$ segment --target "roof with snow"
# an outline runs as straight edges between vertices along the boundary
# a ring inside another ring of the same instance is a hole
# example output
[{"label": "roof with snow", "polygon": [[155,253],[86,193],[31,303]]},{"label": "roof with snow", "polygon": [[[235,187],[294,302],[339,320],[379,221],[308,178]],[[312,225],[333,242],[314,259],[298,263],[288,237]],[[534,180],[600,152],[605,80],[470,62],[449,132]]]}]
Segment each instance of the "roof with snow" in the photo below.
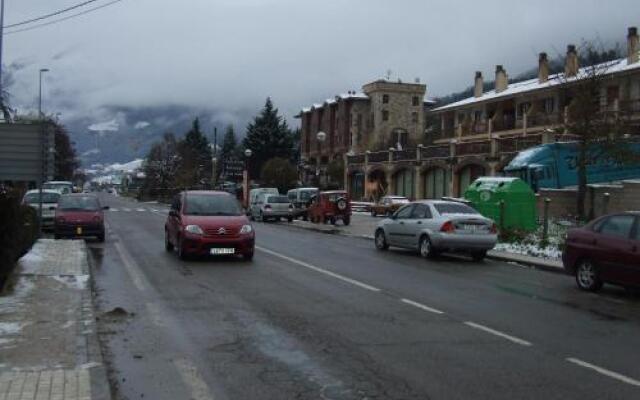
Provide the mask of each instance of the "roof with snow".
[{"label": "roof with snow", "polygon": [[561,73],[550,75],[547,82],[542,83],[536,78],[509,84],[507,89],[498,93],[494,90],[483,93],[481,97],[471,97],[437,108],[431,111],[445,111],[468,105],[479,103],[491,100],[505,98],[519,94],[533,91],[546,89],[577,81],[587,77],[595,71],[602,71],[602,74],[609,75],[619,73],[636,69],[640,69],[640,61],[629,65],[627,58],[623,58],[591,66],[580,68],[576,76],[565,78],[565,74]]}]

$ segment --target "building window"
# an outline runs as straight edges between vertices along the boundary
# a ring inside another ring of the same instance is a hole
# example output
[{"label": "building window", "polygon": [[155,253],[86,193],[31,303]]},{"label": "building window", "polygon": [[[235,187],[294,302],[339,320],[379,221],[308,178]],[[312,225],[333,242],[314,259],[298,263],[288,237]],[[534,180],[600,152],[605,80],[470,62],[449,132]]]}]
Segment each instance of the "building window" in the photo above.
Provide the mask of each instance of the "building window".
[{"label": "building window", "polygon": [[550,114],[554,113],[555,109],[555,99],[553,98],[546,98],[544,101],[544,110],[546,114]]},{"label": "building window", "polygon": [[418,123],[418,113],[416,112],[412,112],[412,123]]},{"label": "building window", "polygon": [[382,120],[384,121],[388,121],[389,119],[389,111],[385,110],[383,110],[382,113]]},{"label": "building window", "polygon": [[385,94],[384,93],[382,100],[383,104],[388,104],[389,102],[389,95]]},{"label": "building window", "polygon": [[412,99],[412,105],[414,106],[418,106],[420,105],[420,101],[418,96],[414,96]]}]

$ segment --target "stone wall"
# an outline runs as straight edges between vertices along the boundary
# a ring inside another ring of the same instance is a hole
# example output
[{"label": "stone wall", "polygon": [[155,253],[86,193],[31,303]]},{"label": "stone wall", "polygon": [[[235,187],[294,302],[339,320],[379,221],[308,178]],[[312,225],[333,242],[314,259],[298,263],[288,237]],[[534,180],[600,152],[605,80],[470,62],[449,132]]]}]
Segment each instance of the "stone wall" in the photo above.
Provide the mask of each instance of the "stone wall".
[{"label": "stone wall", "polygon": [[[640,180],[635,181],[625,181],[619,184],[599,184],[589,185],[585,207],[588,213],[596,217],[606,214],[611,213],[635,210],[640,210]],[[545,197],[551,200],[549,206],[549,213],[552,218],[568,217],[577,215],[576,199],[577,197],[577,189],[572,188],[568,189],[544,189],[540,190],[537,202],[539,215],[542,216]]]}]

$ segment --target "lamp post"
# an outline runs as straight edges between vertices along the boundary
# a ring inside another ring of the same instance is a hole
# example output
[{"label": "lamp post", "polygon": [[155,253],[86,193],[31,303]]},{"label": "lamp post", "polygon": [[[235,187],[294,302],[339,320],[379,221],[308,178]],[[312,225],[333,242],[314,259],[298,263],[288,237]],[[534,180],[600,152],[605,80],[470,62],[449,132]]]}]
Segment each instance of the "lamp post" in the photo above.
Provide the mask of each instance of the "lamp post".
[{"label": "lamp post", "polygon": [[316,136],[316,138],[318,142],[318,155],[316,169],[316,177],[317,175],[319,182],[320,180],[320,168],[322,156],[322,145],[323,143],[326,139],[326,133],[322,131],[319,131]]},{"label": "lamp post", "polygon": [[245,167],[243,173],[243,201],[246,208],[248,209],[249,205],[249,201],[248,197],[249,193],[249,160],[252,155],[252,150],[247,148],[244,152],[245,160]]},{"label": "lamp post", "polygon": [[50,71],[48,69],[44,68],[39,70],[39,89],[38,112],[38,116],[40,124],[40,152],[41,166],[39,187],[38,212],[39,232],[42,233],[42,222],[43,224],[42,215],[42,207],[43,185],[45,180],[45,176],[47,168],[48,154],[45,150],[45,137],[44,120],[42,110],[42,82],[43,74]]}]

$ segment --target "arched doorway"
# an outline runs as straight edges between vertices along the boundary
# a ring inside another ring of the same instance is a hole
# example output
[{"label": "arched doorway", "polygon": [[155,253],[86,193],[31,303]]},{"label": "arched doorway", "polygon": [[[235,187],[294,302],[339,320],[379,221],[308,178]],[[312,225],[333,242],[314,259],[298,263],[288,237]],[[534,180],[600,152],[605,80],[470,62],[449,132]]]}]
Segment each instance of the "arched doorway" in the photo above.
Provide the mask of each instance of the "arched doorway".
[{"label": "arched doorway", "polygon": [[450,196],[450,187],[451,175],[448,169],[439,167],[435,167],[428,170],[424,173],[424,197],[427,199],[439,199],[446,196]]},{"label": "arched doorway", "polygon": [[365,174],[360,171],[353,171],[349,176],[349,187],[350,195],[351,199],[356,200],[360,200],[364,199],[365,191],[364,192],[365,180]]},{"label": "arched doorway", "polygon": [[486,170],[484,166],[476,164],[468,164],[460,169],[457,174],[458,174],[458,196],[462,197],[465,191],[471,183],[479,177],[486,175]]},{"label": "arched doorway", "polygon": [[366,184],[366,191],[369,195],[369,200],[375,199],[376,200],[383,196],[387,194],[388,184],[386,177],[385,172],[379,169],[377,169],[372,171],[368,174],[368,178]]},{"label": "arched doorway", "polygon": [[406,168],[400,170],[394,174],[393,179],[393,194],[399,196],[403,196],[411,199],[415,199],[414,187],[415,189],[415,171]]}]

